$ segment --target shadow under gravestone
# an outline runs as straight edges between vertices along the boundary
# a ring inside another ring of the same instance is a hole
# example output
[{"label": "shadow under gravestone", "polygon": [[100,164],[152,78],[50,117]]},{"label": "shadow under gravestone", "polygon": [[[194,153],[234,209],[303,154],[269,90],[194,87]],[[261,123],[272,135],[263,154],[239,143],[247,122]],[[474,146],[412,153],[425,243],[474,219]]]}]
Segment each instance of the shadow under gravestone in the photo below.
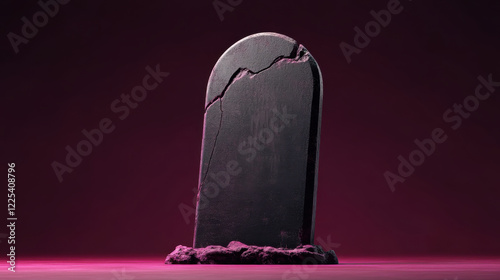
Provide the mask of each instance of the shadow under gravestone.
[{"label": "shadow under gravestone", "polygon": [[330,264],[339,263],[333,249],[325,253],[319,245],[313,245],[322,99],[322,77],[317,63],[305,48],[289,37],[274,33],[259,33],[242,39],[229,48],[216,63],[209,80],[205,105],[204,133],[202,146],[194,242],[194,247],[179,246],[167,256],[166,264],[190,263],[241,264],[273,264],[310,263]]}]

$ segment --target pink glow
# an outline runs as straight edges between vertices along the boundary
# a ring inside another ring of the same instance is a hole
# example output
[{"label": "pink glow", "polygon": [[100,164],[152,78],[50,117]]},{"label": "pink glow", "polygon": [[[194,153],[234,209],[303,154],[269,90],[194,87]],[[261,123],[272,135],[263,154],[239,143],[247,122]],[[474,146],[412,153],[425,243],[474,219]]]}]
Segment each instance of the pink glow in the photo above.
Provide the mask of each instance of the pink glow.
[{"label": "pink glow", "polygon": [[8,272],[6,266],[0,274],[2,279],[49,279],[53,280],[82,279],[130,280],[181,279],[284,279],[415,279],[421,280],[426,279],[458,280],[473,279],[477,280],[486,279],[500,279],[500,258],[442,258],[340,258],[342,264],[336,265],[306,266],[292,265],[165,265],[162,258],[136,259],[101,258],[93,259],[88,258],[72,259],[41,259],[19,260],[17,264],[16,273]]}]

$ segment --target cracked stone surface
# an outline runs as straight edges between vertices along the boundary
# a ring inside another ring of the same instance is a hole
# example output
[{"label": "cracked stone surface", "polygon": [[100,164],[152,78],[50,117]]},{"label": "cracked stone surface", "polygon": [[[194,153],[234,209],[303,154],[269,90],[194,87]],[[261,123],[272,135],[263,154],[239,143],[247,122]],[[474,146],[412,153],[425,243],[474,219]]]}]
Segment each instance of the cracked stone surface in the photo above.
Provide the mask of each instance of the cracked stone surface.
[{"label": "cracked stone surface", "polygon": [[307,49],[289,37],[274,33],[260,33],[242,39],[229,48],[220,58],[212,71],[207,88],[204,125],[195,230],[194,247],[223,246],[234,240],[258,246],[295,248],[302,244],[312,244],[314,236],[314,227],[322,95],[322,81],[319,67]]},{"label": "cracked stone surface", "polygon": [[316,264],[338,264],[338,260],[333,249],[325,253],[319,245],[301,245],[294,249],[254,246],[250,246],[237,241],[231,241],[227,247],[219,246],[209,246],[202,248],[193,248],[180,245],[171,253],[166,257],[165,264],[305,264],[309,265]]}]

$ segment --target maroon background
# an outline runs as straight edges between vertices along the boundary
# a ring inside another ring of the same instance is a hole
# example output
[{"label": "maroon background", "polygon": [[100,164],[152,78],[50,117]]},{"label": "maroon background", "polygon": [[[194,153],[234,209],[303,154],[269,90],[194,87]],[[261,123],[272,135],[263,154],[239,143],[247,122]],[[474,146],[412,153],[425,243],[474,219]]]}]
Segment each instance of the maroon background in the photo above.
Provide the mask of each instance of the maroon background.
[{"label": "maroon background", "polygon": [[[198,177],[205,88],[211,69],[221,54],[236,41],[253,33],[271,31],[286,34],[306,46],[321,66],[324,83],[324,95],[316,227],[316,236],[342,245],[335,249],[340,256],[442,254],[499,254],[500,176],[499,89],[454,132],[442,119],[443,112],[474,92],[478,75],[493,74],[493,80],[500,80],[500,4],[496,1],[469,1],[465,4],[454,1],[401,1],[404,10],[348,64],[338,46],[343,41],[352,44],[355,26],[363,27],[371,18],[369,11],[386,8],[387,1],[359,1],[244,1],[220,21],[210,1],[116,1],[112,4],[95,1],[71,1],[15,55],[6,36],[8,32],[20,33],[22,16],[30,17],[40,9],[36,1],[1,1],[1,62],[2,129],[2,165],[13,160],[17,166],[17,256],[110,255],[147,255],[164,256],[179,244],[192,245],[194,216],[188,226],[177,208],[180,203],[191,204]],[[406,157],[415,147],[412,140],[427,138],[436,126],[445,129],[449,140],[438,146],[435,153],[392,193],[382,174],[387,170],[396,171],[399,153]],[[110,117],[117,128],[70,174],[65,174],[63,183],[59,183],[51,166],[52,161],[64,162],[66,144],[74,147],[83,137],[80,130],[97,128],[100,119]],[[145,66],[158,64],[171,75],[121,122],[109,107],[112,101],[141,82]],[[4,239],[0,246],[6,253],[6,243]]]}]

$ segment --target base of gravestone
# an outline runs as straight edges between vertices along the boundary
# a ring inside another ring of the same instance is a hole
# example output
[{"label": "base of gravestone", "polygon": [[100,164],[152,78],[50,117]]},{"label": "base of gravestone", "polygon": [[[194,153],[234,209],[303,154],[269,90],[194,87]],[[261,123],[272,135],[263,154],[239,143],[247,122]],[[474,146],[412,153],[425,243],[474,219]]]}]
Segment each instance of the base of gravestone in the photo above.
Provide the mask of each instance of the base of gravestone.
[{"label": "base of gravestone", "polygon": [[268,246],[255,246],[247,245],[237,241],[231,241],[227,247],[216,245],[209,246],[202,248],[195,248],[179,245],[166,258],[165,263],[168,264],[303,264],[307,265],[322,264],[338,264],[338,258],[333,250],[324,252],[320,245],[301,245],[294,249],[282,248],[276,248]]}]

